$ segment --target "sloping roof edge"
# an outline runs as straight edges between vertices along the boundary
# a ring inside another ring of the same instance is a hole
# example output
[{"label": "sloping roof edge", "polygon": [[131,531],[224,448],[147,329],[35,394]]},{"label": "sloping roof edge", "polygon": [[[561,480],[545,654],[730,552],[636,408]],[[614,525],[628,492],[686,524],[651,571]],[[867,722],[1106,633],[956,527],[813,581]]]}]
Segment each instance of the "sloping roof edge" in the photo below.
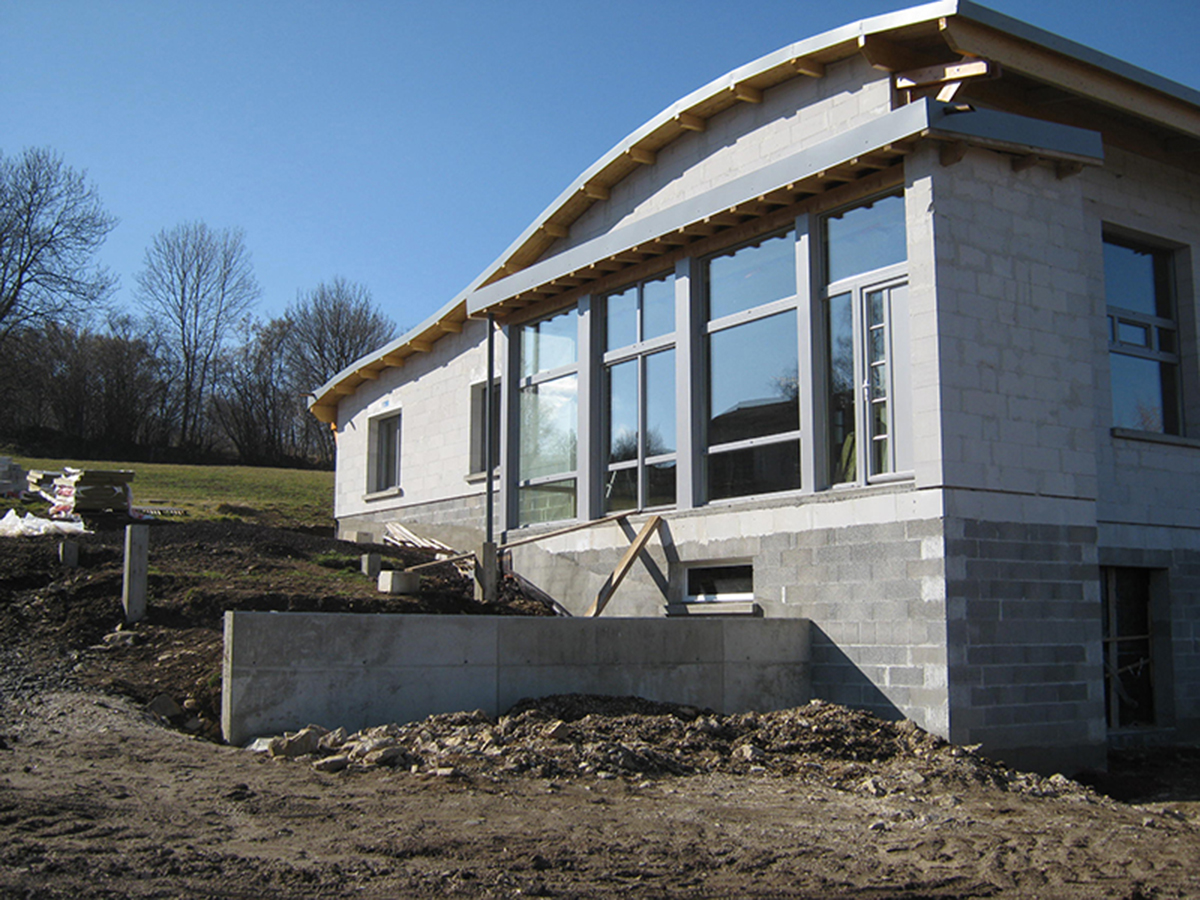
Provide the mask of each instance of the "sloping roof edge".
[{"label": "sloping roof edge", "polygon": [[[464,319],[487,306],[487,300],[471,296],[490,283],[511,283],[504,270],[511,259],[537,235],[555,213],[590,184],[597,175],[665,125],[706,100],[731,91],[747,81],[795,60],[832,54],[838,57],[853,55],[861,38],[948,17],[963,18],[1104,71],[1199,108],[1200,93],[1156,74],[968,0],[937,0],[925,4],[867,18],[795,42],[726,73],[678,100],[618,142],[563,190],[494,261],[434,314],[387,345],[356,360],[316,390],[310,408],[322,421],[334,422],[338,401],[367,379],[355,373],[389,364],[383,360],[407,355],[449,331],[459,330]],[[458,327],[442,327],[445,322]]]}]

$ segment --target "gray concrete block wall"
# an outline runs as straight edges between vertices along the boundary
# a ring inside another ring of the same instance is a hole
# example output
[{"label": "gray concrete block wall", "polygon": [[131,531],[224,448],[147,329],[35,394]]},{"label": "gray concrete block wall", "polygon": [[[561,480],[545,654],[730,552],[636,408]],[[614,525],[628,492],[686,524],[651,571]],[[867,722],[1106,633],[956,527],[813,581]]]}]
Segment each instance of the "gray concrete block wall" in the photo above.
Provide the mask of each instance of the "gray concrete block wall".
[{"label": "gray concrete block wall", "polygon": [[310,722],[353,730],[373,725],[411,721],[436,713],[478,709],[497,717],[522,698],[574,692],[637,696],[729,712],[762,711],[802,705],[810,699],[808,623],[800,619],[782,623],[759,620],[648,620],[231,612],[226,614],[221,728],[227,741],[239,744],[255,736],[297,729]]},{"label": "gray concrete block wall", "polygon": [[982,743],[990,752],[1016,765],[1075,770],[1089,765],[1104,767],[1107,730],[1103,702],[1101,613],[1095,527],[951,518],[947,520],[946,556],[957,561],[955,577],[947,580],[947,616],[951,739],[960,743]]},{"label": "gray concrete block wall", "polygon": [[[483,493],[483,481],[467,482],[471,469],[470,446],[470,387],[486,379],[486,324],[467,321],[461,334],[448,334],[434,344],[431,351],[410,356],[403,367],[385,369],[377,380],[364,383],[339,406],[335,516],[340,520],[394,518],[392,511],[435,501],[448,501]],[[400,492],[374,497],[369,493],[370,419],[398,411],[402,414]]]},{"label": "gray concrete block wall", "polygon": [[974,148],[957,165],[931,168],[936,265],[942,476],[947,486],[1090,499],[1097,496],[1097,469],[1094,450],[1095,408],[1096,318],[1088,279],[1099,249],[1083,213],[1082,182],[1077,178],[1058,179],[1052,167],[1036,166],[1016,174],[1007,155]]}]

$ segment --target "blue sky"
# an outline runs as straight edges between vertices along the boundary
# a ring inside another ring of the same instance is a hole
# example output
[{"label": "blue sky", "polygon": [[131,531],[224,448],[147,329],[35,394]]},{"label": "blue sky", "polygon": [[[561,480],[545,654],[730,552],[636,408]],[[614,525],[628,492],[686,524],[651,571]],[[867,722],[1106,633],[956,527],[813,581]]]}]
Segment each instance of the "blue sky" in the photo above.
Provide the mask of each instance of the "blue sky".
[{"label": "blue sky", "polygon": [[[839,2],[672,0],[506,0],[502,2],[249,2],[154,0],[0,0],[0,150],[10,155],[28,146],[52,146],[76,169],[86,169],[109,211],[121,219],[100,257],[122,280],[116,302],[128,305],[146,247],[157,231],[191,219],[244,230],[263,292],[259,315],[276,315],[302,290],[338,274],[369,286],[378,305],[401,326],[414,326],[462,288],[504,249],[584,168],[657,112],[715,77],[785,44],[858,19],[911,4],[873,0]],[[1200,89],[1200,4],[1192,0],[994,0],[985,5]]]}]

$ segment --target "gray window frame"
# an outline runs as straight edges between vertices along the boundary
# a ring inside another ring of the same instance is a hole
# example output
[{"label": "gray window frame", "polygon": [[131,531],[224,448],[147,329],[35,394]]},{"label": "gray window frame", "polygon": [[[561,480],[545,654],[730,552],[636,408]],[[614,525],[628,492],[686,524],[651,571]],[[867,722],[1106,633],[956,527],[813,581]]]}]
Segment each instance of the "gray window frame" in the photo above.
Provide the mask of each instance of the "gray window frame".
[{"label": "gray window frame", "polygon": [[[400,490],[402,482],[402,441],[403,435],[402,410],[397,409],[388,411],[370,419],[368,429],[370,452],[367,491],[368,495],[387,493],[394,493]],[[386,453],[385,442],[388,435],[394,432],[394,440],[391,454]],[[387,478],[387,471],[389,460],[394,472],[393,477]]]}]

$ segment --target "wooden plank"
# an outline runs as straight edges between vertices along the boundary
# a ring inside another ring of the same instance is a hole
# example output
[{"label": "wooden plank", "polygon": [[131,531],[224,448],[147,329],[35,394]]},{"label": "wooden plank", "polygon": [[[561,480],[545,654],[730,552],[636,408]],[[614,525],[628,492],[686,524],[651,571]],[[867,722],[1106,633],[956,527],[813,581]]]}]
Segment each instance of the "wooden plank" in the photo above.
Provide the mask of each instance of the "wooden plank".
[{"label": "wooden plank", "polygon": [[601,589],[591,607],[585,615],[590,618],[599,616],[618,588],[639,555],[661,524],[661,517],[653,514],[643,526]]},{"label": "wooden plank", "polygon": [[524,538],[501,545],[498,549],[503,550],[540,541],[627,518],[631,514],[628,510],[606,516],[602,518],[579,523],[559,529]]},{"label": "wooden plank", "polygon": [[950,63],[946,63],[897,73],[895,77],[896,87],[904,89],[981,77],[992,75],[995,69],[989,61],[984,59],[971,59]]}]

